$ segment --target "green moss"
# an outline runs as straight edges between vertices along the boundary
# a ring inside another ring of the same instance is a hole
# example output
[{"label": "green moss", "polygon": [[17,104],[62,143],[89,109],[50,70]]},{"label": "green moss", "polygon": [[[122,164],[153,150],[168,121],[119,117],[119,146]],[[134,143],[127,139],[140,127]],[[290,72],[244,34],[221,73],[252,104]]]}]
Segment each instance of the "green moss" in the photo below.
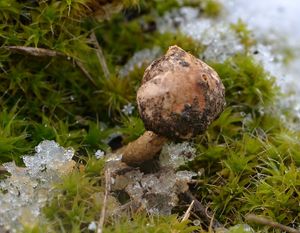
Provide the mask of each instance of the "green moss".
[{"label": "green moss", "polygon": [[250,212],[264,215],[284,224],[292,224],[297,214],[297,209],[295,202],[300,201],[300,197],[297,191],[298,183],[295,178],[299,176],[298,171],[295,167],[299,165],[299,132],[295,132],[287,128],[281,120],[280,114],[285,114],[274,108],[274,104],[279,93],[273,78],[266,73],[261,66],[255,63],[252,58],[245,55],[238,55],[221,64],[211,64],[219,74],[226,88],[226,98],[228,106],[218,119],[212,124],[204,136],[200,136],[196,139],[199,155],[192,164],[193,170],[204,169],[206,174],[201,178],[205,185],[199,186],[198,195],[207,201],[212,203],[214,209],[217,213],[216,217],[227,224],[235,224],[240,222],[241,217]]},{"label": "green moss", "polygon": [[250,47],[251,47],[257,43],[253,37],[252,33],[248,28],[247,24],[245,23],[240,19],[239,19],[237,23],[233,24],[231,24],[231,29],[233,29],[237,35],[240,40],[240,42],[244,47],[246,52],[247,51],[248,51]]},{"label": "green moss", "polygon": [[49,222],[49,225],[53,232],[82,232],[83,228],[87,233],[87,226],[92,221],[96,221],[99,216],[102,207],[103,195],[103,188],[100,186],[101,182],[101,171],[105,162],[100,160],[90,159],[86,166],[74,171],[63,179],[62,182],[58,183],[55,189],[56,194],[44,209],[45,216]]},{"label": "green moss", "polygon": [[246,113],[250,111],[256,111],[267,106],[274,101],[276,96],[279,94],[278,89],[275,85],[275,79],[268,74],[264,70],[260,65],[255,63],[251,57],[246,55],[239,54],[221,64],[210,64],[217,72],[220,76],[223,82],[226,89],[226,100],[228,106],[237,107]]},{"label": "green moss", "polygon": [[179,33],[167,33],[159,34],[157,33],[153,38],[153,42],[151,43],[160,47],[165,51],[172,45],[177,45],[187,51],[193,54],[197,55],[201,54],[204,50],[205,47],[201,44],[202,43],[197,42],[190,37],[182,34],[178,32]]},{"label": "green moss", "polygon": [[40,226],[39,222],[38,224],[37,222],[34,226],[24,223],[24,229],[21,231],[24,233],[37,233],[44,232],[53,233],[53,232],[50,228],[45,225],[46,226]]},{"label": "green moss", "polygon": [[199,229],[199,227],[193,226],[189,226],[189,221],[180,222],[175,215],[169,216],[154,216],[138,215],[134,215],[130,222],[127,218],[123,218],[112,225],[107,227],[104,231],[106,233],[129,233],[142,232],[153,233],[157,232],[164,233],[175,232],[190,233],[194,232]]},{"label": "green moss", "polygon": [[[211,125],[206,134],[198,137],[195,141],[199,154],[195,161],[189,164],[190,169],[197,171],[204,168],[204,174],[200,177],[202,185],[197,187],[195,195],[201,197],[204,203],[211,203],[213,209],[216,213],[215,217],[226,225],[233,225],[241,222],[242,217],[250,212],[270,217],[274,220],[288,225],[292,223],[297,215],[296,203],[300,200],[297,191],[299,187],[297,166],[299,162],[299,133],[288,130],[280,119],[278,111],[274,114],[273,104],[279,92],[272,77],[264,71],[262,67],[254,62],[252,57],[240,54],[221,64],[211,64],[218,72],[226,88],[226,98],[228,106],[218,119]],[[132,221],[114,220],[106,225],[106,232],[143,231],[151,232],[152,227],[140,229],[142,222],[154,221],[152,217],[148,218],[140,217],[133,217]],[[125,142],[131,141],[143,133],[144,129],[141,120],[136,117],[123,117],[121,123],[122,127],[117,130],[126,136]],[[85,170],[86,176],[93,180],[92,176],[97,176],[97,161],[89,159]],[[172,219],[152,222],[154,229],[164,228],[168,233],[168,228],[160,221],[174,221]],[[84,231],[87,221],[83,224],[77,224],[75,228],[70,228],[70,225],[65,225],[66,229],[80,229]],[[67,210],[68,216],[74,210]],[[76,210],[83,211],[81,206]],[[98,166],[103,166],[102,161]],[[72,188],[72,182],[68,181]],[[64,220],[61,224],[66,224]],[[97,215],[94,211],[93,216]]]},{"label": "green moss", "polygon": [[[146,16],[142,15],[137,18],[137,19],[129,21],[124,20],[124,17],[119,16],[115,18],[107,24],[97,30],[97,34],[100,42],[106,52],[108,58],[114,65],[124,65],[127,60],[136,52],[146,48],[153,48],[154,46],[158,46],[165,50],[171,45],[177,44],[179,46],[188,51],[198,54],[202,52],[204,48],[199,42],[196,42],[191,38],[178,32],[179,33],[160,33],[154,30],[148,30],[147,27],[149,27],[148,23],[155,23],[154,19],[155,15]],[[122,44],[122,46],[115,46],[118,44]],[[131,35],[135,35],[134,39]],[[113,30],[109,29],[113,28]]]},{"label": "green moss", "polygon": [[146,1],[146,0],[142,2],[142,6],[148,11],[155,9],[158,13],[160,15],[164,15],[162,14],[169,10],[173,8],[178,8],[180,6],[179,1],[175,0],[163,1],[158,0],[150,1]]},{"label": "green moss", "polygon": [[219,16],[221,13],[222,9],[222,5],[219,1],[215,0],[182,0],[184,1],[171,0],[163,1],[159,0],[156,0],[152,1],[142,1],[141,4],[141,10],[147,13],[151,11],[155,11],[159,16],[161,16],[166,12],[170,11],[171,9],[175,9],[184,6],[188,6],[197,8],[197,7],[203,12],[206,17],[210,17],[214,18]]},{"label": "green moss", "polygon": [[123,141],[124,143],[125,144],[126,144],[136,139],[143,134],[145,130],[143,122],[139,117],[135,117],[133,116],[131,117],[124,117],[122,120],[122,127],[120,130],[124,136],[125,137]]},{"label": "green moss", "polygon": [[[43,139],[55,140],[63,146],[72,146],[82,153],[86,154],[101,149],[108,149],[106,142],[110,134],[121,132],[115,126],[123,123],[121,109],[126,104],[135,102],[135,97],[145,66],[135,69],[126,77],[122,79],[118,77],[119,68],[136,52],[142,49],[160,46],[164,52],[171,45],[176,44],[193,53],[198,54],[203,50],[202,45],[179,33],[174,34],[168,33],[161,34],[155,31],[145,31],[145,24],[152,22],[157,13],[151,12],[145,15],[142,7],[139,16],[133,20],[127,20],[124,14],[115,15],[112,20],[99,23],[90,17],[84,18],[80,21],[74,19],[71,13],[80,7],[80,1],[72,1],[69,16],[67,3],[43,2],[37,4],[29,1],[24,9],[16,2],[11,2],[11,11],[0,10],[2,19],[8,22],[4,25],[0,41],[3,46],[22,45],[52,49],[66,54],[69,58],[61,57],[35,57],[22,54],[15,54],[6,49],[1,49],[0,64],[3,71],[0,75],[2,83],[0,89],[3,99],[0,103],[0,108],[6,110],[12,109],[17,102],[16,110],[10,124],[14,126],[14,131],[4,132],[5,123],[3,123],[3,142],[0,159],[3,163],[12,159],[19,161],[19,157],[30,150]],[[103,50],[111,75],[109,79],[105,79],[93,45],[88,43],[90,30],[94,30],[97,36],[98,41]],[[125,136],[124,142],[136,137],[135,129],[129,127]],[[79,60],[89,77],[76,64]],[[26,19],[22,17],[16,17],[17,14],[26,15]],[[166,4],[174,5],[172,1],[167,1]],[[100,124],[105,125],[106,129],[100,128]],[[154,4],[165,4],[160,1]],[[2,4],[9,4],[4,1]]]},{"label": "green moss", "polygon": [[219,16],[220,16],[222,10],[222,6],[220,2],[216,0],[203,0],[202,2],[201,0],[202,11],[203,11],[205,16],[215,18]]},{"label": "green moss", "polygon": [[285,48],[280,49],[280,53],[283,55],[283,61],[285,65],[287,65],[292,61],[294,60],[296,55],[295,56],[295,51],[291,48],[287,47],[283,47]]},{"label": "green moss", "polygon": [[[2,0],[0,4],[0,58],[1,79],[0,96],[0,163],[12,160],[21,163],[20,156],[29,152],[43,139],[53,139],[62,145],[74,147],[79,155],[77,168],[54,187],[55,193],[44,210],[46,219],[38,219],[35,226],[28,226],[24,222],[25,232],[88,232],[87,227],[91,221],[98,221],[103,199],[102,170],[105,162],[91,157],[99,149],[109,151],[108,140],[110,135],[122,134],[124,144],[133,140],[143,133],[145,129],[136,109],[131,116],[125,116],[121,110],[125,104],[132,103],[135,107],[135,97],[145,66],[137,67],[124,78],[117,77],[119,70],[134,53],[142,49],[158,46],[165,52],[170,45],[176,44],[197,56],[203,52],[204,48],[201,44],[186,36],[179,33],[157,33],[155,25],[155,17],[181,5],[176,1],[143,1],[139,8],[133,8],[115,16],[109,21],[98,21],[89,16],[76,14],[84,1],[29,1],[25,2]],[[225,110],[204,134],[194,139],[199,156],[186,167],[194,171],[205,170],[200,178],[202,186],[194,187],[193,193],[205,205],[209,203],[217,219],[227,226],[242,222],[245,215],[250,212],[267,216],[283,224],[290,225],[299,221],[299,198],[300,133],[286,127],[280,116],[292,117],[289,108],[282,112],[274,104],[281,95],[274,79],[246,53],[255,42],[252,33],[241,20],[231,28],[236,32],[245,51],[221,63],[210,64],[219,74],[225,86],[227,106]],[[124,216],[119,219],[108,218],[103,232],[192,232],[194,228],[186,222],[181,223],[176,216],[162,217],[139,215]],[[25,54],[14,54],[3,46],[30,46],[51,49],[64,53],[67,57],[33,57]],[[218,17],[221,12],[221,6],[216,0],[197,1],[183,1],[183,5],[196,6],[208,17]],[[94,47],[90,42],[90,31],[94,31],[101,47],[110,72],[110,78],[105,78]],[[124,5],[131,5],[137,2],[136,1],[122,1]],[[110,200],[109,210],[114,210],[114,200]],[[81,70],[76,64],[79,60],[85,70]],[[287,49],[287,62],[291,55]]]},{"label": "green moss", "polygon": [[199,4],[204,1],[202,0],[182,0],[184,1],[170,0],[165,1],[157,0],[149,1],[143,0],[145,1],[141,1],[141,8],[142,12],[148,13],[151,12],[153,13],[153,10],[157,15],[161,16],[166,12],[170,11],[170,10],[178,8],[184,6],[199,7]]},{"label": "green moss", "polygon": [[[101,184],[101,171],[104,166],[104,161],[93,158],[89,158],[85,166],[82,165],[67,176],[59,183],[54,188],[55,194],[52,199],[43,210],[46,218],[43,222],[38,222],[33,227],[25,224],[25,228],[23,232],[40,232],[47,229],[47,232],[90,232],[87,228],[92,221],[98,222],[101,211],[103,199],[103,188]],[[108,214],[107,223],[104,228],[104,232],[158,232],[166,233],[172,230],[178,232],[192,232],[200,227],[190,226],[188,221],[180,222],[176,216],[148,216],[144,214],[133,214],[129,221],[127,216],[119,213],[120,217],[111,219],[108,215],[116,210],[115,202],[113,198],[108,198]]]},{"label": "green moss", "polygon": [[20,119],[17,115],[17,104],[9,111],[6,109],[2,109],[0,116],[0,157],[2,162],[6,162],[9,161],[14,160],[18,163],[21,163],[19,156],[20,154],[24,154],[29,152],[33,148],[25,141],[28,136],[26,132],[27,122],[26,120]]}]

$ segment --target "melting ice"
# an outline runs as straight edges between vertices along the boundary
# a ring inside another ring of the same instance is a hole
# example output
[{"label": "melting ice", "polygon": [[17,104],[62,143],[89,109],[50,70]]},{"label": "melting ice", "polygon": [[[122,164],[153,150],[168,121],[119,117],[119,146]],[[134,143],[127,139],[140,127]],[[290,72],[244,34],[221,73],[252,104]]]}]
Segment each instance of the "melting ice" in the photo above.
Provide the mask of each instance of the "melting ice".
[{"label": "melting ice", "polygon": [[34,224],[36,219],[40,215],[40,211],[50,196],[52,184],[60,179],[65,174],[66,174],[72,170],[75,164],[72,158],[74,154],[74,150],[69,148],[67,149],[63,148],[53,141],[45,140],[36,147],[34,155],[29,155],[23,156],[25,167],[19,167],[13,162],[2,164],[10,174],[6,179],[0,182],[0,231],[2,226],[2,228],[10,232],[16,232],[22,229],[22,224]]}]

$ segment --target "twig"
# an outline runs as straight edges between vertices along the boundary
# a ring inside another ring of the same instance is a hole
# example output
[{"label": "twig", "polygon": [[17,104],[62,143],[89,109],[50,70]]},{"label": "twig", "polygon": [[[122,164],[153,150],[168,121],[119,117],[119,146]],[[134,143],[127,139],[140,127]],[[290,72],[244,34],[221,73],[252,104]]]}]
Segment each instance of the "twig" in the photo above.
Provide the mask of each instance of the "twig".
[{"label": "twig", "polygon": [[97,233],[102,233],[103,231],[103,227],[105,218],[107,203],[108,195],[110,191],[110,181],[111,177],[110,174],[110,170],[108,167],[105,172],[105,192],[104,197],[103,204],[100,217],[98,223]]},{"label": "twig", "polygon": [[247,214],[245,218],[246,221],[253,222],[259,224],[266,225],[274,228],[278,228],[283,231],[291,233],[300,233],[300,230],[295,229],[288,226],[283,225],[277,222],[275,222],[264,217],[255,215],[253,214]]},{"label": "twig", "polygon": [[188,220],[190,216],[191,209],[193,208],[194,204],[194,200],[192,200],[192,201],[184,215],[182,219],[182,222]]},{"label": "twig", "polygon": [[88,79],[92,82],[94,86],[97,86],[96,82],[94,80],[87,70],[86,70],[84,66],[79,60],[75,60],[75,63],[77,66]]},{"label": "twig", "polygon": [[224,228],[224,226],[214,218],[212,217],[213,215],[210,211],[197,200],[190,191],[188,191],[183,194],[190,200],[188,201],[194,201],[194,207],[195,211],[197,211],[202,219],[203,219],[203,221],[210,225],[212,229]]},{"label": "twig", "polygon": [[[48,49],[31,47],[23,46],[6,46],[7,49],[15,53],[18,53],[32,56],[41,57],[54,57],[58,56],[63,57],[68,57],[66,54],[53,50]],[[78,60],[74,59],[77,66],[88,79],[92,82],[94,86],[97,86],[93,78],[92,77],[85,68],[82,63]]]},{"label": "twig", "polygon": [[212,214],[214,215],[212,215],[210,223],[208,228],[208,232],[213,232],[213,224],[215,217],[215,213]]},{"label": "twig", "polygon": [[66,56],[66,55],[60,52],[53,50],[43,48],[39,48],[23,46],[6,46],[6,48],[13,52],[18,53],[20,53],[33,56],[42,57],[51,57],[62,56]]},{"label": "twig", "polygon": [[96,52],[98,59],[103,71],[105,78],[107,78],[107,80],[110,76],[110,74],[104,55],[102,49],[99,43],[98,42],[98,41],[94,32],[92,32],[91,35],[91,39],[93,43],[96,48]]}]

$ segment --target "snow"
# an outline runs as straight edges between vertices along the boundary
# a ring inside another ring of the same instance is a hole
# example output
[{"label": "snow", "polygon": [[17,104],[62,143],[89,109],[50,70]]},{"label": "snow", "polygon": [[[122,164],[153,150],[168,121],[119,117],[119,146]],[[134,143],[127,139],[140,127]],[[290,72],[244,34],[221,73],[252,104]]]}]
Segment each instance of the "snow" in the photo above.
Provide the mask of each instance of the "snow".
[{"label": "snow", "polygon": [[5,179],[0,181],[0,227],[10,232],[17,232],[22,230],[22,223],[28,224],[32,223],[32,225],[38,216],[40,216],[42,207],[45,205],[51,194],[52,185],[60,179],[64,175],[72,171],[75,163],[72,159],[74,154],[74,150],[70,148],[65,149],[53,141],[44,140],[35,149],[35,154],[23,156],[25,167],[19,167],[13,162],[2,164],[11,175]]}]

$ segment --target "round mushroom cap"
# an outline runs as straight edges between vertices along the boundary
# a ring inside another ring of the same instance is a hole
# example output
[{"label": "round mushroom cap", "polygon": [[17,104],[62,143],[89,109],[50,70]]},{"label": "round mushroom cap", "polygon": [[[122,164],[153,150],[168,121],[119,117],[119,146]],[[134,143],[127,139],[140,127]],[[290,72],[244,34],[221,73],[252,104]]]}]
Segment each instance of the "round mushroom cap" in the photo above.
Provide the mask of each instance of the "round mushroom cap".
[{"label": "round mushroom cap", "polygon": [[160,135],[174,139],[189,139],[205,131],[212,121],[218,117],[224,109],[225,105],[225,89],[218,75],[213,69],[203,62],[177,46],[171,46],[164,56],[152,62],[150,66],[146,69],[143,77],[142,84],[137,93],[137,101],[140,115],[144,122],[146,129]]}]

